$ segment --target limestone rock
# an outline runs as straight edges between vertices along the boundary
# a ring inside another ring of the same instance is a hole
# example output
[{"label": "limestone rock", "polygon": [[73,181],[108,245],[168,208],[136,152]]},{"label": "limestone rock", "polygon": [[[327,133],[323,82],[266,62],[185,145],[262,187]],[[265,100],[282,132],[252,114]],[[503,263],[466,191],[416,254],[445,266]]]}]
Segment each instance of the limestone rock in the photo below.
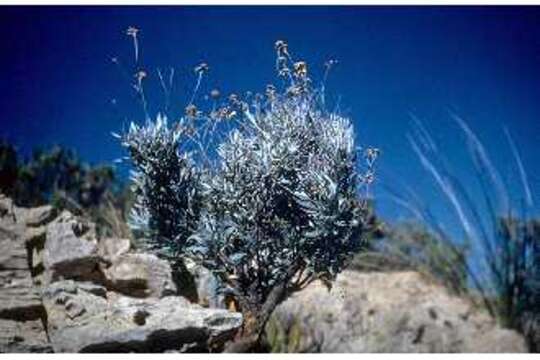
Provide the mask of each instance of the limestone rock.
[{"label": "limestone rock", "polygon": [[0,352],[5,353],[48,353],[52,352],[52,348],[47,339],[41,320],[31,320],[22,322],[10,320],[0,319]]},{"label": "limestone rock", "polygon": [[[219,350],[243,324],[241,314],[219,309],[208,309],[192,303],[178,294],[169,263],[151,254],[129,252],[130,244],[128,239],[97,239],[94,226],[64,212],[57,217],[53,209],[47,206],[33,209],[17,208],[8,198],[0,197],[0,352],[177,352]],[[278,307],[267,329],[276,351],[359,352],[526,352],[524,338],[513,331],[500,328],[490,316],[464,299],[449,294],[445,288],[414,272],[364,273],[347,271],[339,276],[336,284],[330,292],[322,283],[316,282],[293,296]],[[223,306],[223,298],[218,296],[216,280],[205,268],[190,269],[196,280],[200,301],[211,306]]]},{"label": "limestone rock", "polygon": [[64,280],[52,284],[43,292],[43,301],[48,313],[49,335],[55,352],[162,352],[168,350],[180,350],[193,347],[195,343],[200,347],[222,346],[225,341],[230,339],[243,322],[240,314],[214,309],[205,309],[178,296],[169,296],[161,299],[153,298],[134,298],[111,292],[106,292],[105,288],[91,284]]},{"label": "limestone rock", "polygon": [[47,230],[45,246],[43,252],[43,265],[45,270],[49,272],[50,281],[54,281],[58,279],[69,278],[84,280],[94,278],[100,258],[98,254],[98,248],[95,233],[93,226],[80,221],[65,211],[60,217],[47,226]]},{"label": "limestone rock", "polygon": [[33,287],[31,276],[29,270],[5,270],[0,272],[0,318],[23,321],[30,320],[35,320],[41,318],[44,313],[40,298],[37,292]]},{"label": "limestone rock", "polygon": [[28,248],[39,248],[41,251],[43,248],[45,243],[47,231],[47,226],[41,226],[39,227],[29,227],[25,229],[23,236],[26,244]]},{"label": "limestone rock", "polygon": [[19,223],[14,215],[15,209],[12,204],[4,198],[0,202],[0,208],[3,209],[0,218],[0,246],[2,250],[0,253],[0,318],[16,320],[34,320],[39,318],[43,312],[40,299],[37,293],[33,287],[29,266],[27,248],[22,235],[24,227]]},{"label": "limestone rock", "polygon": [[5,222],[5,217],[9,217],[11,221],[16,221],[15,214],[14,215],[15,210],[15,206],[12,200],[4,195],[0,193],[0,219],[2,219],[2,222]]},{"label": "limestone rock", "polygon": [[48,343],[43,323],[45,312],[39,295],[33,285],[31,274],[29,255],[30,250],[25,240],[26,222],[31,218],[31,223],[36,224],[43,221],[47,216],[27,209],[17,208],[8,198],[0,198],[0,246],[1,250],[0,255],[0,352],[48,352],[52,350]]},{"label": "limestone rock", "polygon": [[337,282],[331,291],[317,281],[304,290],[295,294],[278,307],[267,329],[276,351],[366,352],[526,352],[524,338],[514,331],[500,328],[488,314],[474,307],[469,301],[449,294],[445,288],[432,282],[415,272],[375,273],[362,273],[346,271],[338,276]]},{"label": "limestone rock", "polygon": [[191,303],[183,297],[174,296],[177,292],[170,265],[155,255],[129,252],[131,246],[128,239],[97,239],[93,226],[66,212],[55,218],[51,207],[29,209],[17,208],[8,198],[0,198],[0,244],[4,250],[0,256],[0,352],[62,352],[195,351],[205,351],[222,347],[225,341],[230,340],[242,323],[241,314],[215,309],[207,309]]},{"label": "limestone rock", "polygon": [[42,293],[43,304],[47,313],[48,332],[51,339],[59,330],[79,326],[88,325],[95,316],[104,316],[104,311],[107,307],[106,294],[106,288],[89,282],[76,282],[72,280],[61,280],[48,285]]},{"label": "limestone rock", "polygon": [[30,227],[38,227],[49,223],[57,216],[57,211],[50,205],[46,205],[38,207],[25,209],[21,211],[22,215],[21,217],[25,224]]},{"label": "limestone rock", "polygon": [[131,243],[130,239],[114,238],[104,238],[100,240],[98,246],[98,250],[101,257],[106,261],[111,263],[115,261],[119,257],[129,251],[131,247]]},{"label": "limestone rock", "polygon": [[27,252],[24,240],[14,231],[6,228],[0,225],[0,247],[2,250],[0,253],[0,270],[15,270],[13,269],[22,270],[28,270],[29,266],[28,263]]},{"label": "limestone rock", "polygon": [[175,284],[172,279],[172,272],[171,267],[167,261],[158,258],[156,255],[144,253],[127,253],[116,258],[112,265],[104,270],[105,276],[110,288],[131,296],[142,297],[160,297],[177,294],[177,289]]}]

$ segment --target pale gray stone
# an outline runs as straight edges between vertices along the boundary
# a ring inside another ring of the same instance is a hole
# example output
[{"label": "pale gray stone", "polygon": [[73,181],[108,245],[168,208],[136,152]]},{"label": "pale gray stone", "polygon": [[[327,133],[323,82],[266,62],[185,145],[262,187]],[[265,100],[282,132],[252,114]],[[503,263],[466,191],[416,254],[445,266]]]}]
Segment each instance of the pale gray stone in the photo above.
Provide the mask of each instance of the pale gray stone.
[{"label": "pale gray stone", "polygon": [[48,281],[55,281],[59,279],[71,278],[84,280],[96,277],[96,273],[100,258],[98,252],[97,242],[93,225],[80,221],[65,211],[59,218],[47,226],[46,242],[45,243],[42,257],[45,271],[49,272]]},{"label": "pale gray stone", "polygon": [[103,270],[109,287],[125,294],[140,297],[160,297],[177,294],[177,289],[172,277],[172,269],[168,262],[152,254],[142,253],[129,253],[117,257],[110,267]]},{"label": "pale gray stone", "polygon": [[38,292],[33,285],[31,274],[29,255],[31,251],[25,240],[25,233],[27,226],[22,219],[39,217],[36,213],[27,216],[28,209],[16,208],[8,198],[0,198],[0,246],[1,250],[0,255],[0,352],[51,352],[52,348],[49,346],[43,323],[45,312]]},{"label": "pale gray stone", "polygon": [[125,254],[129,251],[131,247],[131,243],[130,239],[122,238],[104,238],[99,240],[98,246],[98,250],[101,257],[106,261],[110,263],[114,262],[120,256]]},{"label": "pale gray stone", "polygon": [[24,230],[24,224],[20,224],[14,216],[15,209],[9,199],[4,198],[0,200],[0,206],[3,210],[0,216],[0,246],[2,250],[0,253],[0,318],[15,320],[34,320],[39,318],[43,314],[43,310],[40,299],[36,291],[33,287],[29,265],[28,252],[23,236]]},{"label": "pale gray stone", "polygon": [[274,337],[282,338],[275,350],[284,351],[351,352],[387,352],[391,353],[418,352],[527,352],[524,338],[515,331],[502,328],[484,311],[475,307],[470,301],[450,294],[445,288],[415,272],[373,273],[362,273],[346,271],[340,275],[331,291],[320,282],[315,282],[302,291],[295,294],[278,307],[267,329]]},{"label": "pale gray stone", "polygon": [[162,352],[168,350],[179,350],[192,347],[196,344],[207,349],[223,346],[224,342],[231,339],[242,323],[241,314],[215,309],[205,309],[189,302],[182,297],[170,296],[161,299],[153,298],[134,298],[111,292],[105,292],[104,287],[66,280],[53,283],[44,291],[43,300],[47,310],[49,335],[55,352]]},{"label": "pale gray stone", "polygon": [[5,353],[50,353],[53,349],[49,343],[41,320],[17,321],[0,319],[0,352]]}]

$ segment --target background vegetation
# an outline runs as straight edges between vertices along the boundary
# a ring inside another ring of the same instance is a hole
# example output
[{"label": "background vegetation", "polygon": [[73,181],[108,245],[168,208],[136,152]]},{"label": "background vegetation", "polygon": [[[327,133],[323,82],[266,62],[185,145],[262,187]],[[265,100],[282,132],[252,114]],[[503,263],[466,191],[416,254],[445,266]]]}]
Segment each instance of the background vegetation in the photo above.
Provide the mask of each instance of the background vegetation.
[{"label": "background vegetation", "polygon": [[83,215],[93,220],[97,225],[98,231],[104,236],[131,237],[131,232],[126,223],[127,211],[131,206],[132,200],[131,192],[122,180],[118,178],[112,166],[108,165],[91,165],[80,159],[74,151],[58,146],[54,146],[48,149],[36,149],[27,159],[17,152],[16,147],[5,140],[0,140],[0,192],[12,198],[16,205],[23,207],[31,207],[50,204],[59,209],[67,209],[79,215]]}]

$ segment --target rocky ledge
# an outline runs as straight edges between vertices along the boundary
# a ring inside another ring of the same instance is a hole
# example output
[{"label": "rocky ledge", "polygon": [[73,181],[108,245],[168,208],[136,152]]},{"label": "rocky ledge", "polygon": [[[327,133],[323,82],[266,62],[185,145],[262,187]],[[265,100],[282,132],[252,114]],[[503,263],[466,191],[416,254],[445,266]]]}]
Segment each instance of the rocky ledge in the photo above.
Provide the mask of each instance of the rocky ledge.
[{"label": "rocky ledge", "polygon": [[[211,307],[202,307],[179,294],[189,286],[172,277],[170,264],[154,255],[133,250],[128,239],[98,238],[93,225],[67,212],[57,213],[50,206],[28,209],[17,208],[7,197],[0,198],[0,352],[204,352],[221,350],[226,342],[233,338],[242,323],[241,314],[221,309],[224,300],[215,293],[215,279],[204,269],[195,270],[195,278],[199,302]],[[490,316],[467,300],[450,294],[445,288],[414,272],[364,273],[345,271],[338,278],[331,291],[321,282],[315,282],[306,289],[295,294],[279,306],[267,328],[273,351],[310,352],[526,352],[525,341],[519,333],[499,327]]]},{"label": "rocky ledge", "polygon": [[112,352],[219,351],[243,324],[241,314],[221,309],[204,308],[177,294],[179,285],[173,281],[170,265],[154,255],[132,251],[129,239],[97,238],[94,225],[65,212],[58,214],[49,206],[30,209],[17,208],[8,198],[2,197],[0,203],[0,307],[0,352]]}]

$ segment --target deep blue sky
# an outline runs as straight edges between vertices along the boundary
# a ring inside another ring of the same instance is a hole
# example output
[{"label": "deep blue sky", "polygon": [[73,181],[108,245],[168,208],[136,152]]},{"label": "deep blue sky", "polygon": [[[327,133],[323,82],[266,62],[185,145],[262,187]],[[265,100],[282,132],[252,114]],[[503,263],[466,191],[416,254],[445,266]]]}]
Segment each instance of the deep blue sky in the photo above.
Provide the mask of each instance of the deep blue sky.
[{"label": "deep blue sky", "polygon": [[[211,64],[210,87],[217,86],[225,93],[261,89],[274,79],[274,41],[285,38],[296,58],[307,60],[315,73],[330,56],[340,62],[328,83],[328,91],[340,100],[341,110],[354,119],[359,143],[381,147],[379,184],[395,187],[403,183],[415,188],[428,203],[437,204],[438,199],[404,136],[411,127],[409,113],[413,112],[426,124],[447,155],[454,171],[467,183],[472,180],[460,132],[449,116],[449,109],[463,117],[484,142],[504,176],[513,183],[518,180],[502,130],[507,125],[521,151],[533,192],[540,188],[540,163],[538,153],[540,136],[540,7],[182,7],[80,7],[0,7],[0,133],[26,151],[37,145],[62,144],[76,149],[82,157],[92,162],[109,162],[122,155],[122,150],[110,133],[121,129],[128,120],[140,120],[140,111],[128,85],[109,58],[117,56],[129,67],[133,59],[131,43],[124,33],[127,26],[134,25],[141,29],[142,61],[148,71],[170,65],[177,69],[177,87],[173,102],[179,112],[183,107],[194,81],[193,66],[203,60]],[[378,187],[378,208],[382,214],[395,217],[401,214]],[[155,91],[151,96],[156,102],[160,95]],[[116,98],[116,108],[110,103]]]}]

